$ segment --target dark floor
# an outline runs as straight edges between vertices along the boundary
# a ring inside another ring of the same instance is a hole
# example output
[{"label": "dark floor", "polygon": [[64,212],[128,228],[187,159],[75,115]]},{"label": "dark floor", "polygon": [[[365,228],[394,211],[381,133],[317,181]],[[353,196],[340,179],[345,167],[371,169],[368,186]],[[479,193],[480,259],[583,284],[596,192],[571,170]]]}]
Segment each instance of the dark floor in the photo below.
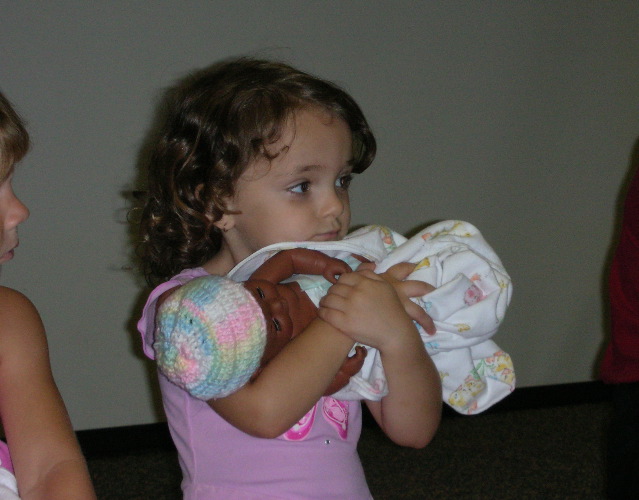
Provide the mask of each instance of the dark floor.
[{"label": "dark floor", "polygon": [[[608,401],[598,403],[493,412],[470,417],[446,416],[433,442],[423,450],[406,449],[394,445],[373,425],[365,425],[360,444],[360,453],[373,495],[377,500],[392,499],[518,499],[603,499],[604,475],[603,441],[610,410]],[[180,500],[180,473],[175,454],[167,446],[140,452],[88,454],[89,466],[100,500],[151,499]]]}]

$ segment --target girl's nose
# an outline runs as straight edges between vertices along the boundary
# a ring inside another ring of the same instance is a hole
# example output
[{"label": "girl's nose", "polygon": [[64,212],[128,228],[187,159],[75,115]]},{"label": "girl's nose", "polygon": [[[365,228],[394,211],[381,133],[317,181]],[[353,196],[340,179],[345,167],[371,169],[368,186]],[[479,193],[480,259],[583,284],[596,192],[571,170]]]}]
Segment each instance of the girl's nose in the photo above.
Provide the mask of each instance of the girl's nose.
[{"label": "girl's nose", "polygon": [[326,195],[322,208],[322,215],[327,216],[338,216],[342,214],[344,210],[344,202],[337,192],[333,191]]},{"label": "girl's nose", "polygon": [[28,218],[30,214],[29,210],[26,206],[20,199],[13,195],[13,199],[9,211],[9,225],[13,227],[17,226]]}]

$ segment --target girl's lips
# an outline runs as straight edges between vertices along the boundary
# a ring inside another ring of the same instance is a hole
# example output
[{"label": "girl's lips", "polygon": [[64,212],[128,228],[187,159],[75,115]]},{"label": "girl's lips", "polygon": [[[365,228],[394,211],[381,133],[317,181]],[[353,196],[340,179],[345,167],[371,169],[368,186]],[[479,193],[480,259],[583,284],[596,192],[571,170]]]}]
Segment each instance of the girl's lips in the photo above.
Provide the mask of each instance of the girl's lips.
[{"label": "girl's lips", "polygon": [[331,231],[333,232],[324,233],[317,235],[313,238],[316,241],[330,241],[337,240],[339,235],[339,231]]},{"label": "girl's lips", "polygon": [[6,262],[14,258],[14,249],[12,249],[0,257],[0,263]]}]

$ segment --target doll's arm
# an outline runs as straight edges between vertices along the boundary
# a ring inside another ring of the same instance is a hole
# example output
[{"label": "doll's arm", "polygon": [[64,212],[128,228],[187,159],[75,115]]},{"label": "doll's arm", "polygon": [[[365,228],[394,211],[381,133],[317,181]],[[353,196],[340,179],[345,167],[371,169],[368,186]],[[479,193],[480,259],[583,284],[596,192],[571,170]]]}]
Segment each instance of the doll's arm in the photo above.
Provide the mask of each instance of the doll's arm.
[{"label": "doll's arm", "polygon": [[79,447],[63,402],[52,376],[43,324],[33,304],[19,292],[0,286],[0,401],[0,413],[9,444],[20,494],[22,500],[39,499],[87,500],[96,498],[90,480],[85,461]]},{"label": "doll's arm", "polygon": [[336,280],[335,276],[350,272],[351,268],[344,262],[339,259],[330,257],[319,251],[302,248],[291,249],[283,250],[271,257],[252,274],[251,279],[263,279],[274,283],[278,283],[290,277],[295,274],[304,274],[321,275],[333,284]]}]

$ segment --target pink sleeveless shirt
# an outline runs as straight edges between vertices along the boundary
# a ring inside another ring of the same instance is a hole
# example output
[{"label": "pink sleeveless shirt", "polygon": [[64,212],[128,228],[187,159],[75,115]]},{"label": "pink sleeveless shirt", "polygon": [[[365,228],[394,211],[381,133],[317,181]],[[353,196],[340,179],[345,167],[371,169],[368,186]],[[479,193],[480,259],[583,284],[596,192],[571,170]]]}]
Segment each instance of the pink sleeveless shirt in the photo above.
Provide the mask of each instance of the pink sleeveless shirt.
[{"label": "pink sleeveless shirt", "polygon": [[[159,379],[167,421],[178,453],[183,476],[182,486],[185,500],[216,499],[234,500],[303,499],[371,499],[356,448],[361,430],[361,407],[359,401],[339,401],[329,397],[323,397],[298,424],[277,439],[261,439],[250,436],[237,429],[218,416],[206,403],[191,396],[159,373]],[[153,347],[155,314],[157,298],[165,291],[206,273],[202,268],[184,271],[169,281],[157,287],[150,295],[138,325],[142,337],[144,353],[151,359],[155,358]]]},{"label": "pink sleeveless shirt", "polygon": [[9,450],[7,444],[3,441],[0,440],[0,467],[6,469],[12,473],[14,472],[12,462],[10,456]]}]

